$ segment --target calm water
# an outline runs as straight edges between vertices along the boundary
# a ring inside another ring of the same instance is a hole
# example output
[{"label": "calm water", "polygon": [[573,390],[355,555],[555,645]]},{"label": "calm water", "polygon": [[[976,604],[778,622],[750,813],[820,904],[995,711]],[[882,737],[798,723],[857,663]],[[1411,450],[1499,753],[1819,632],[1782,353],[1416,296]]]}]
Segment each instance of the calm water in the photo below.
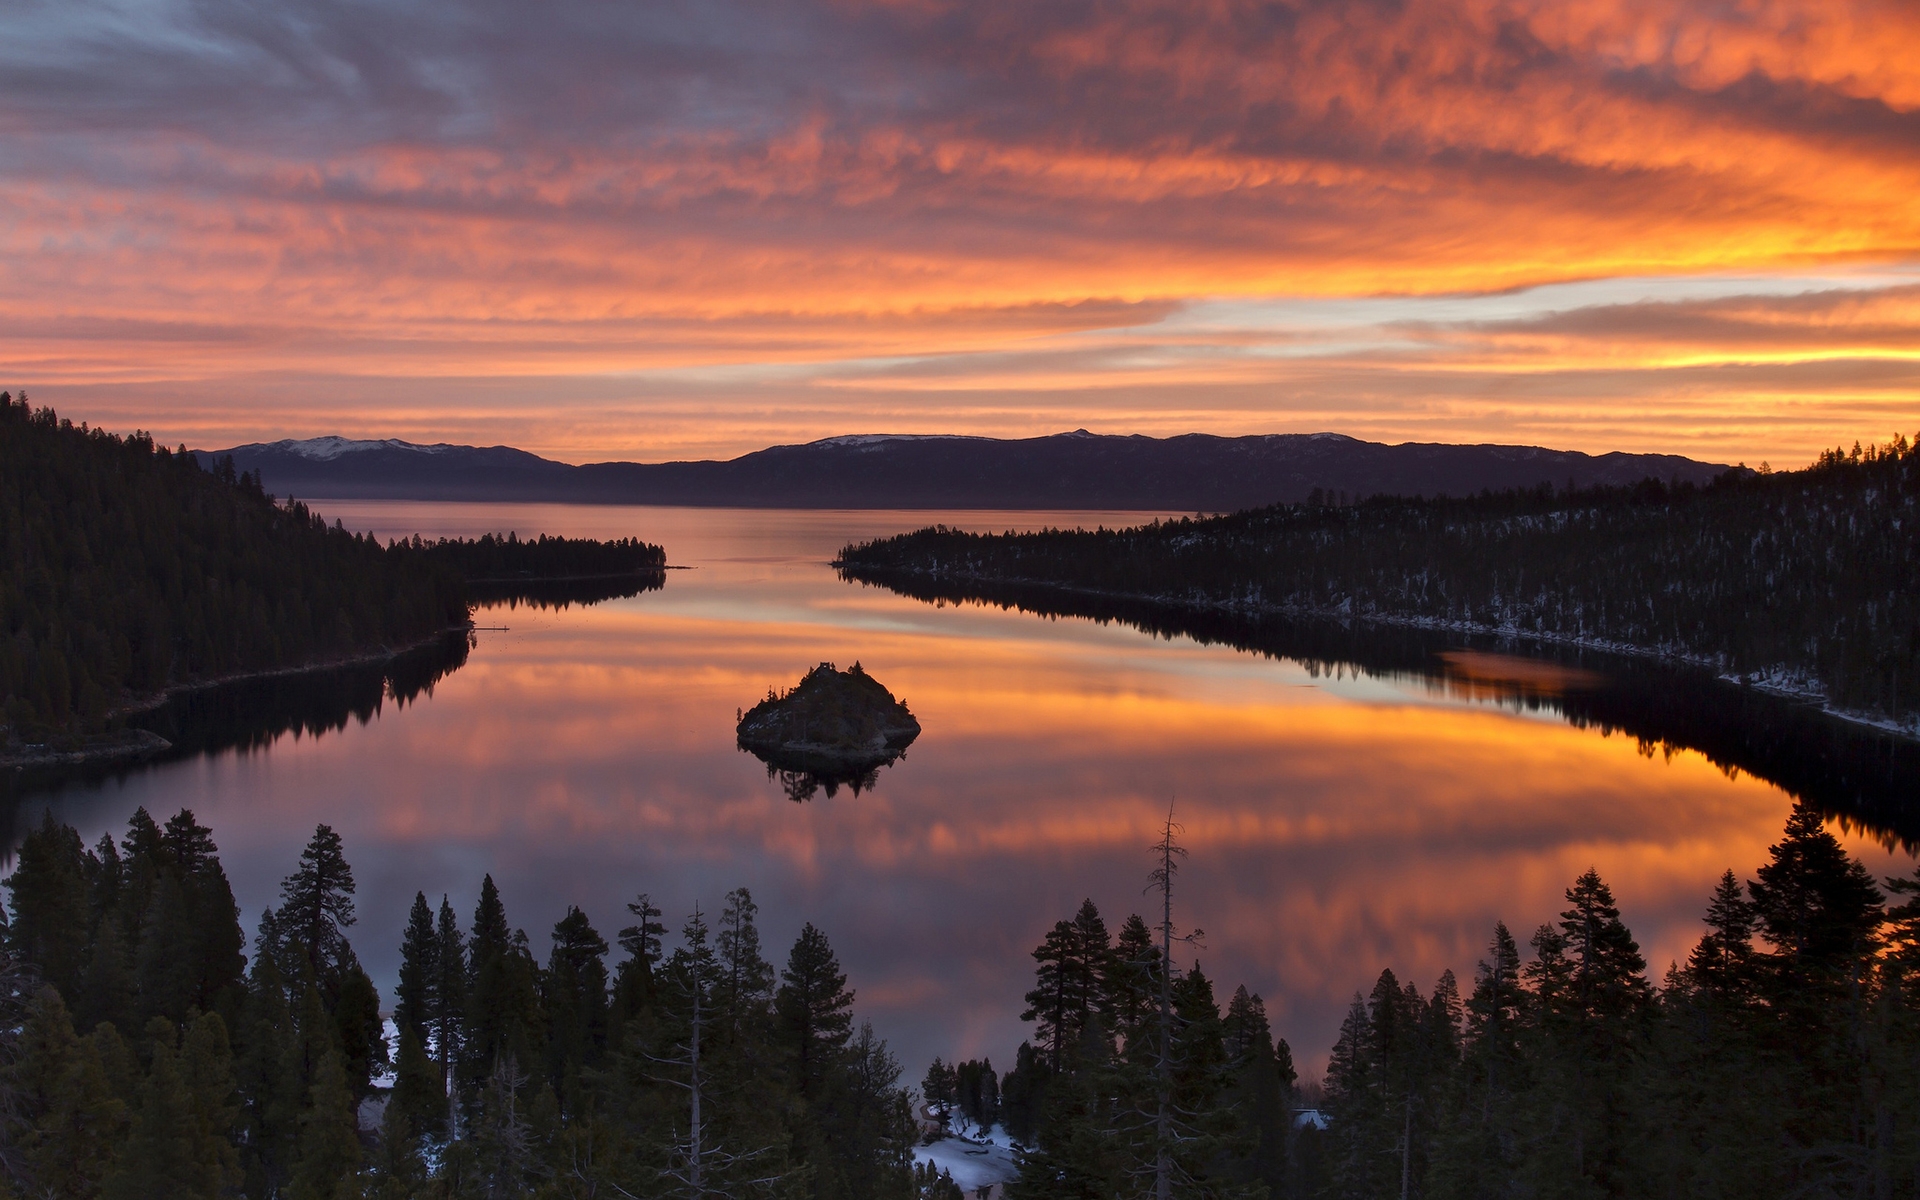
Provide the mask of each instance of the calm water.
[{"label": "calm water", "polygon": [[[917,1078],[932,1055],[1012,1062],[1034,947],[1048,926],[1091,896],[1112,924],[1145,905],[1146,848],[1173,799],[1192,854],[1177,897],[1180,920],[1208,931],[1199,959],[1224,996],[1240,982],[1259,993],[1308,1072],[1319,1070],[1349,998],[1387,965],[1426,988],[1448,966],[1467,979],[1497,918],[1521,937],[1562,908],[1561,890],[1590,865],[1610,882],[1657,975],[1694,943],[1710,884],[1728,866],[1750,878],[1791,806],[1783,791],[1689,753],[1646,755],[1632,738],[1573,728],[1551,713],[1491,702],[1505,677],[1550,694],[1554,672],[1472,655],[1455,664],[1485,688],[1318,675],[1297,664],[1091,622],[924,602],[840,581],[825,563],[845,541],[936,522],[981,529],[1138,521],[1139,514],[798,512],[319,501],[319,510],[384,537],[493,531],[641,537],[664,544],[674,565],[664,589],[581,609],[486,609],[470,660],[418,701],[334,732],[178,762],[40,799],[93,840],[143,805],[159,816],[190,806],[213,829],[250,929],[319,820],[340,830],[359,881],[356,949],[388,993],[407,907],[415,891],[450,895],[465,919],[487,871],[538,948],[568,903],[580,904],[611,941],[635,892],[650,891],[675,925],[695,902],[714,910],[731,887],[751,887],[774,958],[808,919],[828,932],[869,1017]],[[821,661],[862,664],[911,705],[925,732],[871,792],[795,804],[732,739],[736,712]],[[1907,855],[1846,835],[1878,875],[1911,870]]]}]

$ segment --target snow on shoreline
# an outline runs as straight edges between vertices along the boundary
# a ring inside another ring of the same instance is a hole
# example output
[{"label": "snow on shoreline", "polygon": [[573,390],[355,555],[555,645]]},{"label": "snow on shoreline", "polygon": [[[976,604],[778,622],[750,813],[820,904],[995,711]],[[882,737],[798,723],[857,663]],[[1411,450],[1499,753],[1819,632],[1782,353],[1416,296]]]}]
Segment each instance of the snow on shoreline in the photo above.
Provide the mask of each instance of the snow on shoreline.
[{"label": "snow on shoreline", "polygon": [[886,567],[863,569],[992,584],[1009,585],[1188,609],[1344,621],[1357,620],[1399,627],[1569,646],[1598,652],[1708,670],[1723,682],[1750,687],[1767,694],[1812,705],[1833,719],[1908,738],[1920,739],[1920,712],[1903,719],[1833,705],[1820,682],[1778,665],[1749,674],[1728,673],[1719,658],[1691,653],[1672,646],[1650,647],[1581,635],[1572,635],[1457,619],[1354,611],[1350,600],[1334,610],[1259,601],[1170,596],[1074,586],[1053,581],[1003,577],[926,568]]}]

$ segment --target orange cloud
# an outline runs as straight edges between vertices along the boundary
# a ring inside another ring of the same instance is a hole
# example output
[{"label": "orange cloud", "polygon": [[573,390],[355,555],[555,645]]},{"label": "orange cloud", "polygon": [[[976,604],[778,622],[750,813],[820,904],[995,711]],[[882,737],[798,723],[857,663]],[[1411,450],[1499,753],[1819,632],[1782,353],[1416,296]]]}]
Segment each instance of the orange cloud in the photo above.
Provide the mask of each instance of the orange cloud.
[{"label": "orange cloud", "polygon": [[[1288,363],[1196,337],[1171,355],[1154,319],[1219,301],[1487,293],[1565,281],[1813,274],[1912,260],[1920,237],[1920,21],[1900,3],[1437,0],[1268,4],[1150,0],[1086,8],[1000,4],[761,4],[740,0],[681,16],[560,5],[543,20],[498,13],[485,22],[373,6],[354,17],[299,3],[264,19],[221,3],[135,25],[34,9],[0,63],[0,367],[42,395],[201,440],[335,429],[430,436],[467,425],[570,458],[740,451],[769,440],[880,426],[1031,433],[1014,422],[1240,431],[1332,426],[1392,438],[1446,435],[1625,449],[1708,447],[1720,457],[1803,456],[1837,438],[1886,436],[1888,408],[1912,410],[1908,375],[1868,395],[1782,372],[1712,385],[1658,375],[1698,367],[1911,364],[1912,299],[1892,292],[1767,326],[1726,305],[1691,322],[1692,345],[1656,329],[1611,345],[1545,319],[1426,340],[1427,354],[1288,335]],[[463,397],[475,379],[529,380],[560,435],[513,427]],[[709,412],[704,434],[673,414]],[[1104,356],[1073,342],[1104,333]],[[1011,393],[998,405],[953,393]],[[319,391],[360,397],[329,408]]]}]

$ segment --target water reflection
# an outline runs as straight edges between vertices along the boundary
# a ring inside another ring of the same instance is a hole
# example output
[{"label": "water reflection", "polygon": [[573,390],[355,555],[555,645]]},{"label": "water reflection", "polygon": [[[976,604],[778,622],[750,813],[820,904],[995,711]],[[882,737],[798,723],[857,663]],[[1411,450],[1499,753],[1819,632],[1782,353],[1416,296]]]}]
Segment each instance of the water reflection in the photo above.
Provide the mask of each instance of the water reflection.
[{"label": "water reflection", "polygon": [[[1087,896],[1115,920],[1144,903],[1146,848],[1174,795],[1193,851],[1180,900],[1184,923],[1209,930],[1208,975],[1261,992],[1306,1065],[1322,1061],[1349,997],[1388,964],[1429,986],[1442,969],[1470,970],[1496,918],[1523,932],[1565,907],[1560,892],[1589,865],[1607,877],[1656,971],[1691,947],[1713,879],[1729,866],[1751,877],[1791,806],[1781,788],[1687,750],[1648,756],[1624,722],[1560,717],[1586,691],[1492,705],[1462,698],[1433,669],[1435,646],[1406,643],[1363,666],[1357,638],[1305,665],[1183,635],[971,605],[943,607],[838,580],[825,564],[846,541],[938,521],[979,529],[1125,520],[1114,515],[759,512],[367,503],[318,506],[356,528],[433,537],[499,529],[599,537],[637,535],[666,546],[675,564],[664,587],[586,607],[514,609],[508,632],[480,632],[464,664],[412,698],[314,734],[257,740],[44,797],[91,842],[143,805],[160,814],[191,806],[215,832],[250,929],[318,820],[340,831],[359,880],[354,944],[390,1000],[405,912],[417,888],[469,914],[487,871],[538,949],[571,902],[610,933],[635,892],[650,891],[674,917],[746,884],[760,903],[768,944],[782,950],[808,919],[831,934],[859,1003],[916,1074],[934,1054],[1011,1061],[1034,944]],[[926,731],[880,786],[794,804],[759,761],[734,747],[739,699],[792,683],[793,664],[857,660],[908,698]],[[1879,876],[1911,868],[1867,836],[1848,838]]]},{"label": "water reflection", "polygon": [[283,738],[316,738],[346,730],[350,723],[363,726],[387,712],[430,698],[437,683],[466,662],[474,640],[466,631],[453,631],[391,657],[352,662],[316,670],[270,673],[180,692],[159,707],[123,718],[124,728],[150,730],[171,744],[165,751],[141,760],[0,776],[0,828],[10,853],[20,834],[11,824],[21,800],[40,792],[82,789],[144,773],[184,759],[233,751],[261,751]]},{"label": "water reflection", "polygon": [[1726,772],[1753,774],[1814,805],[1820,812],[1888,845],[1912,850],[1920,840],[1920,743],[1870,726],[1836,719],[1807,703],[1730,683],[1710,673],[1576,647],[1528,645],[1529,657],[1507,651],[1516,642],[1394,626],[1199,609],[1188,610],[1041,588],[885,574],[845,575],[935,604],[981,604],[1053,618],[1076,617],[1125,625],[1164,639],[1183,637],[1301,663],[1313,675],[1354,671],[1376,678],[1413,680],[1448,698],[1556,715],[1578,727],[1631,736],[1644,756],[1697,750]]},{"label": "water reflection", "polygon": [[510,612],[523,606],[543,610],[564,610],[574,605],[587,606],[608,600],[629,598],[665,587],[666,571],[660,570],[613,576],[551,580],[498,580],[468,584],[468,595],[480,610],[504,609]]},{"label": "water reflection", "polygon": [[845,787],[855,796],[877,786],[880,770],[903,756],[895,755],[871,766],[837,769],[824,769],[806,766],[783,766],[779,757],[741,747],[743,752],[753,753],[765,765],[768,778],[777,782],[788,799],[798,803],[810,801],[823,792],[828,799],[834,797],[840,788]]}]

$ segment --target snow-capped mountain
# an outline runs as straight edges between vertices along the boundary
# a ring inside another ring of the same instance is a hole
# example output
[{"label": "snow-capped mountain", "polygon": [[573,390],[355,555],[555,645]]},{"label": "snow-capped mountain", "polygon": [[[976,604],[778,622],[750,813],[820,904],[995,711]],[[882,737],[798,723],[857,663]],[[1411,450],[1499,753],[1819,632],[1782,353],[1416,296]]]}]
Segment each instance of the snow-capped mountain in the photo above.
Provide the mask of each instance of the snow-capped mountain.
[{"label": "snow-capped mountain", "polygon": [[505,446],[477,447],[331,436],[252,444],[201,454],[203,461],[231,454],[238,469],[258,471],[268,491],[304,498],[392,498],[561,501],[705,506],[1156,510],[1221,512],[1305,498],[1316,489],[1331,496],[1464,494],[1518,487],[1635,483],[1649,476],[1702,482],[1725,468],[1676,456],[1580,453],[1522,446],[1371,443],[1332,433],[1222,437],[1195,434],[1164,438],[1094,434],[1083,429],[1051,436],[1012,440],[963,435],[855,434],[769,448],[726,461],[564,464]]}]

